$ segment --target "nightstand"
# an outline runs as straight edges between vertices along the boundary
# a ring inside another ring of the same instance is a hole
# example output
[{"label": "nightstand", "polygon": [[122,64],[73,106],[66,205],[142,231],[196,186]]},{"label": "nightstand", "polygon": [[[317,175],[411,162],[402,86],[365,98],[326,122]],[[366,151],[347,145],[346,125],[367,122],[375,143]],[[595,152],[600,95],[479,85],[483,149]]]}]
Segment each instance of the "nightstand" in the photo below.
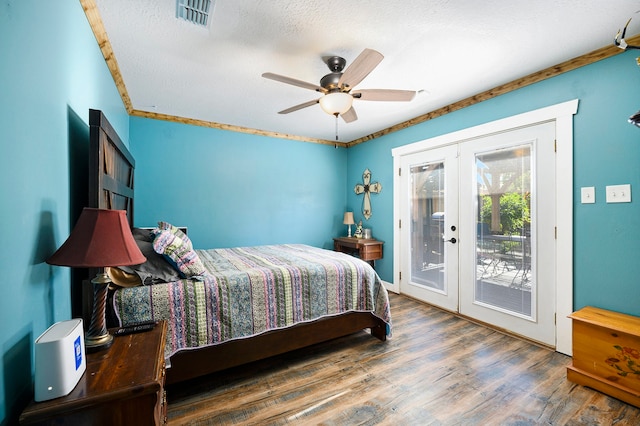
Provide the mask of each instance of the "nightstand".
[{"label": "nightstand", "polygon": [[113,344],[108,350],[87,354],[87,366],[84,374],[72,392],[66,396],[42,402],[31,402],[20,416],[20,424],[91,425],[157,425],[166,423],[166,401],[164,388],[165,374],[164,351],[166,335],[166,323],[162,320],[155,328],[149,331],[115,337]]},{"label": "nightstand", "polygon": [[376,260],[382,259],[383,255],[383,246],[384,242],[373,239],[366,239],[351,237],[340,237],[336,238],[333,238],[334,242],[334,251],[336,251],[354,255],[367,262],[373,267],[375,267],[374,262]]}]

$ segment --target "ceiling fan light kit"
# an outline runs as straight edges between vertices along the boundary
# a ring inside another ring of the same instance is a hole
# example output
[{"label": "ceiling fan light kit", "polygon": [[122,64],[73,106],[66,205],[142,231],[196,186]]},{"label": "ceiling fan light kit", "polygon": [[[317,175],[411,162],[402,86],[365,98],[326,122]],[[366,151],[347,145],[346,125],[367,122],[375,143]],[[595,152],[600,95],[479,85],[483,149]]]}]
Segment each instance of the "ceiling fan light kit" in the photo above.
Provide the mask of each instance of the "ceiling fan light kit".
[{"label": "ceiling fan light kit", "polygon": [[340,115],[345,113],[352,107],[353,97],[349,93],[341,92],[332,92],[334,93],[329,93],[320,98],[319,101],[321,108],[327,113],[333,115]]}]

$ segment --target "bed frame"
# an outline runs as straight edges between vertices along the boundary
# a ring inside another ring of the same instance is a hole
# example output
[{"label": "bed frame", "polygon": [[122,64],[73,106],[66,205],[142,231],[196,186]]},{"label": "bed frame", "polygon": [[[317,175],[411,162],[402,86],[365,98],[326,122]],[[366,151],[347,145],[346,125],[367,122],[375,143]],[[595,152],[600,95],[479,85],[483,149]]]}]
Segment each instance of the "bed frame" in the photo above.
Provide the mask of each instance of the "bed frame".
[{"label": "bed frame", "polygon": [[[253,337],[234,340],[206,347],[182,350],[171,356],[166,374],[167,383],[175,383],[294,350],[354,333],[367,328],[371,330],[371,334],[382,341],[386,341],[386,323],[370,312],[351,312],[264,333]],[[134,184],[135,160],[100,110],[90,110],[89,207],[126,210],[131,226],[133,226]]]}]

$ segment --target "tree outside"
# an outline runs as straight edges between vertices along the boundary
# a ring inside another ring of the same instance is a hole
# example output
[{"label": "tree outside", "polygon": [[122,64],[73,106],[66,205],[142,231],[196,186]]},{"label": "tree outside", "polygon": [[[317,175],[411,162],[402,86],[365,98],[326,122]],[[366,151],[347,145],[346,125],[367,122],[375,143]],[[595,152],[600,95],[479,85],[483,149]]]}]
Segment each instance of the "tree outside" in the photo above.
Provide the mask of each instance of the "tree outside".
[{"label": "tree outside", "polygon": [[[525,228],[529,226],[530,222],[530,193],[524,193],[510,192],[500,195],[499,202],[500,228],[499,232],[504,235],[520,235]],[[481,218],[482,222],[491,225],[493,208],[492,203],[492,197],[486,195],[482,197]]]}]

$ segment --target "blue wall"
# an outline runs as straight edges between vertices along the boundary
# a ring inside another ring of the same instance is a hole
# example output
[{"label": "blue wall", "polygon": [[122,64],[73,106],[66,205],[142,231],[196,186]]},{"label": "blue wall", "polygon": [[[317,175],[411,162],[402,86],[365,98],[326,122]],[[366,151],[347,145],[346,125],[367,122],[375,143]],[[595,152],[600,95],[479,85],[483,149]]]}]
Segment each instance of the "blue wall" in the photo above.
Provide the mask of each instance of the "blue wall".
[{"label": "blue wall", "polygon": [[136,194],[135,225],[140,226],[153,226],[161,219],[187,228],[196,248],[211,248],[282,243],[302,243],[327,248],[333,248],[332,238],[347,229],[341,224],[346,202],[345,183],[346,177],[346,150],[324,145],[271,138],[202,127],[138,118],[131,118],[131,149],[136,161]]},{"label": "blue wall", "polygon": [[74,178],[86,171],[86,160],[76,161],[88,144],[88,108],[102,108],[124,140],[128,140],[128,117],[78,0],[43,1],[39,0],[0,0],[0,120],[2,155],[0,171],[2,214],[2,243],[0,247],[0,269],[2,273],[0,314],[0,424],[15,424],[18,414],[32,396],[33,341],[53,323],[70,318],[70,272],[67,268],[51,267],[43,262],[67,237],[82,199],[76,192],[79,183]]},{"label": "blue wall", "polygon": [[[373,196],[373,216],[370,221],[374,236],[386,241],[384,259],[376,263],[381,276],[388,281],[393,281],[393,169],[392,148],[576,98],[580,99],[578,114],[574,116],[574,309],[589,305],[636,315],[640,315],[640,235],[640,130],[627,123],[627,118],[640,109],[640,69],[635,63],[636,52],[630,51],[461,110],[376,139],[370,142],[358,145],[348,150],[348,189],[361,180],[361,172],[368,167],[373,173],[373,177],[383,183],[383,193]],[[605,204],[605,185],[628,184],[632,187],[632,204]],[[596,204],[580,204],[580,189],[584,186],[596,186]],[[363,198],[348,190],[348,206],[357,211]]]}]

